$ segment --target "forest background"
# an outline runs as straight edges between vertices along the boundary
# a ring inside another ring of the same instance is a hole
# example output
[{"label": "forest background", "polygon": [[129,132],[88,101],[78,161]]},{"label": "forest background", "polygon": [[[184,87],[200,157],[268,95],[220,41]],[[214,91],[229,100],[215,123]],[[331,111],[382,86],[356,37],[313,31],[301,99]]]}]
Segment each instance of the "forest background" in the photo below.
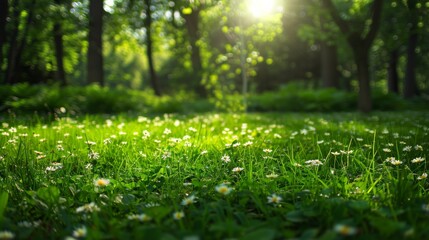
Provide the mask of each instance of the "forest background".
[{"label": "forest background", "polygon": [[83,112],[121,112],[135,110],[150,112],[199,112],[213,109],[231,111],[348,111],[358,109],[364,113],[372,110],[423,109],[428,105],[429,82],[428,78],[429,64],[429,0],[355,0],[273,0],[269,1],[207,0],[186,0],[180,1],[158,0],[81,0],[1,0],[0,5],[0,110],[76,113]]}]

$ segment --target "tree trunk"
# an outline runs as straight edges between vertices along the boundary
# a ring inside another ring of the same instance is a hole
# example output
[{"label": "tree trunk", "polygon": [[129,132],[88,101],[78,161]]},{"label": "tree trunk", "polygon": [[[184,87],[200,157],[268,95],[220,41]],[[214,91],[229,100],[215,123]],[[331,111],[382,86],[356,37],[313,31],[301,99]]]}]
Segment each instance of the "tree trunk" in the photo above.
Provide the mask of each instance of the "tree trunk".
[{"label": "tree trunk", "polygon": [[193,71],[193,78],[194,84],[193,84],[199,97],[207,97],[207,92],[205,88],[201,83],[202,75],[202,62],[201,58],[200,49],[197,43],[199,36],[199,9],[194,9],[191,14],[184,15],[185,23],[188,32],[189,40],[191,47],[191,59]]},{"label": "tree trunk", "polygon": [[[60,22],[55,22],[53,30],[54,38],[55,52],[56,64],[57,62],[56,78],[59,82],[60,81],[62,86],[66,86],[67,84],[65,73],[63,60],[64,58],[64,53],[63,38],[62,27]],[[60,4],[60,0],[55,0],[55,4]]]},{"label": "tree trunk", "polygon": [[152,23],[152,12],[150,6],[151,8],[151,0],[145,0],[146,14],[145,24],[146,32],[146,45],[147,53],[149,68],[150,82],[154,91],[155,95],[160,96],[161,96],[161,92],[158,83],[158,78],[155,69],[154,65],[153,52],[152,31],[151,27]]},{"label": "tree trunk", "polygon": [[334,88],[339,89],[339,77],[337,69],[337,50],[336,46],[332,45],[328,45],[327,43],[322,43],[321,52],[321,70],[322,86],[328,88]]},{"label": "tree trunk", "polygon": [[[6,22],[8,15],[9,7],[8,3],[10,2],[7,0],[2,0],[4,1],[0,1],[0,73],[2,72],[3,68],[2,69],[3,63],[3,46],[6,41]],[[0,83],[2,79],[2,76],[0,76]]]},{"label": "tree trunk", "polygon": [[404,98],[411,98],[415,96],[419,95],[419,92],[416,80],[415,70],[416,64],[416,50],[418,39],[417,27],[418,21],[418,15],[416,10],[416,6],[417,0],[408,0],[408,6],[410,17],[411,27],[409,33],[407,51],[407,58],[405,74],[404,85]]},{"label": "tree trunk", "polygon": [[361,45],[359,46],[352,46],[354,55],[355,61],[357,65],[357,74],[359,86],[358,109],[362,112],[367,113],[372,110],[372,106],[371,91],[370,85],[369,62],[369,49]]},{"label": "tree trunk", "polygon": [[103,64],[103,59],[102,36],[103,14],[103,0],[90,0],[89,5],[89,32],[88,39],[87,72],[88,74],[87,79],[87,83],[97,83],[104,87]]},{"label": "tree trunk", "polygon": [[19,31],[20,19],[19,0],[14,0],[13,2],[12,0],[13,14],[11,20],[12,28],[9,40],[9,45],[7,61],[7,66],[5,74],[5,79],[6,83],[11,84],[15,83],[13,82],[13,72],[14,74],[18,48],[18,35]]},{"label": "tree trunk", "polygon": [[398,56],[398,50],[396,49],[389,52],[388,72],[387,74],[388,88],[388,92],[398,94],[399,92],[399,79],[397,70]]}]

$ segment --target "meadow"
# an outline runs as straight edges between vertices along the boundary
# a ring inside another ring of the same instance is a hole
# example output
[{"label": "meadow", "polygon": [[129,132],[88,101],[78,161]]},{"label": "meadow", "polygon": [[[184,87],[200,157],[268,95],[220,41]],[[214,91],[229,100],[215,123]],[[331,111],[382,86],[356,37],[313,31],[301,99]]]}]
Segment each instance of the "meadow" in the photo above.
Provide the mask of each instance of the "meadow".
[{"label": "meadow", "polygon": [[429,188],[426,162],[429,155],[429,112],[378,112],[368,115],[353,113],[271,113],[138,116],[124,115],[93,115],[69,117],[64,109],[53,118],[2,116],[0,130],[0,239],[224,239],[423,239],[429,235]]}]

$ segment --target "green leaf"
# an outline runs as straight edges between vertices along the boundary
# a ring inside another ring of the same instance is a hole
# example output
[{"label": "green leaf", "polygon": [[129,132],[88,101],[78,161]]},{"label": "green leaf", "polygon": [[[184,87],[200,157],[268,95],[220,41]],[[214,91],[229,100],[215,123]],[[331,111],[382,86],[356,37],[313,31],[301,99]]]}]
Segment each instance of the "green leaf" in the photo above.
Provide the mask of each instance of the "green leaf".
[{"label": "green leaf", "polygon": [[58,203],[60,195],[60,191],[57,187],[53,186],[48,186],[50,187],[44,187],[37,190],[37,196],[45,203],[49,205],[53,205]]},{"label": "green leaf", "polygon": [[6,209],[8,200],[8,193],[6,192],[1,192],[0,197],[0,223],[2,222],[4,217],[4,213]]},{"label": "green leaf", "polygon": [[243,240],[270,240],[275,238],[276,232],[276,231],[272,229],[265,228],[263,229],[259,229],[251,232],[239,239]]},{"label": "green leaf", "polygon": [[183,14],[186,15],[190,15],[192,12],[192,8],[186,7],[188,8],[184,8],[182,11]]},{"label": "green leaf", "polygon": [[172,208],[171,207],[161,206],[157,206],[155,207],[148,208],[147,207],[146,212],[150,217],[152,217],[158,222],[163,218],[169,214],[172,210]]},{"label": "green leaf", "polygon": [[356,210],[365,210],[370,209],[370,206],[368,202],[367,201],[359,200],[355,200],[357,201],[352,201],[348,203],[349,207]]},{"label": "green leaf", "polygon": [[297,211],[292,211],[287,214],[286,217],[288,221],[289,219],[289,221],[297,223],[305,221],[305,218],[303,212],[299,210],[295,210]]}]

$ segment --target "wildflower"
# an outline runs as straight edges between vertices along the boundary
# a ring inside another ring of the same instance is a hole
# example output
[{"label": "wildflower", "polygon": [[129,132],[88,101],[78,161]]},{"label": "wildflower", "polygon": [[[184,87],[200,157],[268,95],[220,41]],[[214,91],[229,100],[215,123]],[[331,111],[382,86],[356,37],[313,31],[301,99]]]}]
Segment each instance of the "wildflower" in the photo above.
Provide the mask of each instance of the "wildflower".
[{"label": "wildflower", "polygon": [[103,140],[103,144],[106,145],[110,144],[111,143],[111,139],[109,138],[107,138]]},{"label": "wildflower", "polygon": [[268,178],[277,178],[278,176],[278,174],[272,173],[265,176]]},{"label": "wildflower", "polygon": [[293,163],[292,165],[296,167],[302,167],[302,165],[298,163]]},{"label": "wildflower", "polygon": [[192,132],[197,132],[197,129],[193,128],[194,127],[189,127],[188,130]]},{"label": "wildflower", "polygon": [[336,224],[334,227],[334,231],[342,235],[347,236],[355,235],[357,233],[357,229],[354,227],[343,224]]},{"label": "wildflower", "polygon": [[23,222],[18,222],[18,226],[23,227],[29,228],[33,227],[37,227],[40,226],[41,222],[42,221],[35,221],[31,222],[27,221],[21,221]]},{"label": "wildflower", "polygon": [[318,145],[324,143],[324,140],[319,140],[321,141],[317,141],[317,143]]},{"label": "wildflower", "polygon": [[331,152],[332,155],[336,156],[340,155],[340,152],[336,151],[335,152]]},{"label": "wildflower", "polygon": [[282,197],[280,197],[280,196],[276,194],[272,194],[272,195],[267,197],[268,203],[278,204],[282,201]]},{"label": "wildflower", "polygon": [[193,184],[190,182],[184,182],[186,183],[183,183],[183,186],[187,187],[185,186],[190,186]]},{"label": "wildflower", "polygon": [[244,168],[240,167],[236,167],[232,169],[232,172],[239,172],[244,170]]},{"label": "wildflower", "polygon": [[224,184],[221,184],[215,187],[216,191],[223,195],[228,195],[232,190],[233,189]]},{"label": "wildflower", "polygon": [[363,141],[363,139],[361,138],[356,138],[357,141]]},{"label": "wildflower", "polygon": [[185,135],[182,139],[185,140],[189,140],[191,137],[189,135]]},{"label": "wildflower", "polygon": [[100,211],[100,209],[94,202],[90,202],[92,203],[86,204],[77,208],[76,211],[77,213],[81,213],[81,212],[85,213],[89,213],[96,212]]},{"label": "wildflower", "polygon": [[244,143],[244,144],[242,145],[246,147],[251,145],[254,143],[250,141],[248,141]]},{"label": "wildflower", "polygon": [[132,214],[128,216],[128,219],[131,220],[137,220],[143,222],[147,222],[152,220],[152,218],[146,214],[142,213],[143,214]]},{"label": "wildflower", "polygon": [[234,147],[235,148],[240,146],[242,144],[238,142],[233,144],[232,143],[232,147]]},{"label": "wildflower", "polygon": [[99,153],[91,151],[91,152],[88,153],[89,160],[90,159],[96,160],[99,159],[100,155],[99,157]]},{"label": "wildflower", "polygon": [[208,153],[208,151],[206,150],[204,150],[199,154],[204,155]]},{"label": "wildflower", "polygon": [[308,166],[319,166],[324,164],[319,160],[317,159],[313,160],[309,160],[305,162],[307,165]]},{"label": "wildflower", "polygon": [[186,206],[190,205],[194,203],[195,203],[195,199],[196,199],[195,195],[190,195],[192,196],[187,197],[182,200],[181,205]]},{"label": "wildflower", "polygon": [[415,146],[414,147],[415,150],[423,151],[423,147],[421,145],[417,145]]},{"label": "wildflower", "polygon": [[96,145],[96,142],[91,141],[87,141],[85,142],[86,144],[91,146]]},{"label": "wildflower", "polygon": [[393,165],[401,165],[403,162],[399,160],[398,160],[395,159],[389,162]]},{"label": "wildflower", "polygon": [[104,178],[100,178],[95,180],[94,181],[94,185],[97,187],[106,187],[108,184],[109,186],[110,180]]},{"label": "wildflower", "polygon": [[62,168],[63,167],[61,163],[54,163],[50,166],[46,167],[45,171],[47,171],[45,172],[52,171],[50,172],[56,171]]},{"label": "wildflower", "polygon": [[385,152],[391,152],[391,149],[387,148],[386,148],[381,149]]},{"label": "wildflower", "polygon": [[166,151],[166,152],[163,153],[162,158],[164,160],[171,157],[171,153]]},{"label": "wildflower", "polygon": [[185,217],[185,215],[183,211],[177,211],[173,213],[173,218],[176,220],[180,220]]},{"label": "wildflower", "polygon": [[93,165],[90,163],[89,163],[85,165],[85,169],[90,170],[92,169]]},{"label": "wildflower", "polygon": [[425,161],[425,158],[420,157],[416,157],[418,158],[413,158],[415,159],[411,160],[411,163],[419,163]]},{"label": "wildflower", "polygon": [[227,155],[223,155],[221,158],[222,161],[226,163],[230,162],[231,160],[229,156]]},{"label": "wildflower", "polygon": [[0,239],[5,240],[9,239],[13,239],[15,236],[15,234],[9,231],[0,231]]},{"label": "wildflower", "polygon": [[273,151],[270,149],[263,149],[263,152],[266,153],[270,153]]},{"label": "wildflower", "polygon": [[143,134],[142,138],[145,139],[149,138],[150,136],[150,132],[146,130],[145,130],[141,133]]},{"label": "wildflower", "polygon": [[74,230],[72,234],[74,236],[72,237],[78,238],[82,238],[86,237],[87,233],[87,230],[85,226],[81,226],[83,227],[80,227]]},{"label": "wildflower", "polygon": [[417,180],[422,180],[427,178],[428,174],[427,173],[423,173],[422,175],[417,177]]},{"label": "wildflower", "polygon": [[164,135],[168,135],[171,134],[171,130],[167,128],[166,127],[163,133]]},{"label": "wildflower", "polygon": [[403,148],[403,151],[408,152],[410,152],[412,148],[411,146],[407,146]]},{"label": "wildflower", "polygon": [[348,154],[346,155],[353,153],[353,150],[343,151],[345,150],[340,150],[340,153],[343,154]]}]

